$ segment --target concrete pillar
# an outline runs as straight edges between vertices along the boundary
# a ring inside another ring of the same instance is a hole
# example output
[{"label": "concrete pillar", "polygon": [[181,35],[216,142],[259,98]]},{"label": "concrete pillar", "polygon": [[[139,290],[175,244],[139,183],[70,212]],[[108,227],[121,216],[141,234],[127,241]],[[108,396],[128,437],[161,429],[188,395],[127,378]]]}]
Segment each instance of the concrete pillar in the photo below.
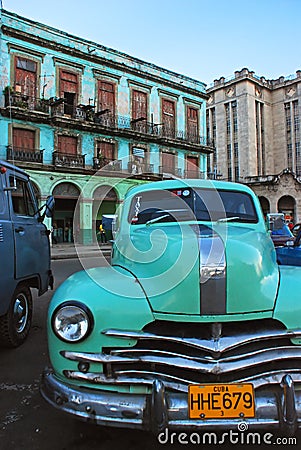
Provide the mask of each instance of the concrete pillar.
[{"label": "concrete pillar", "polygon": [[93,243],[93,236],[95,232],[92,228],[92,208],[93,200],[91,199],[84,198],[80,200],[79,209],[79,229],[77,228],[74,233],[79,233],[79,242],[88,245]]},{"label": "concrete pillar", "polygon": [[272,196],[269,198],[270,204],[270,212],[273,213],[277,213],[278,211],[278,198],[276,196]]}]

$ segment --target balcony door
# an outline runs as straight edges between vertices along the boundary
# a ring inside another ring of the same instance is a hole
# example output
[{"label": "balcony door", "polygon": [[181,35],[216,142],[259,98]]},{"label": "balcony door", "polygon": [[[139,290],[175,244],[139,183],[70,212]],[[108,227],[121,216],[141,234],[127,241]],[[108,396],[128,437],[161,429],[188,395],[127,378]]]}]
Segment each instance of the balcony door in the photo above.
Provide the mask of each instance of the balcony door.
[{"label": "balcony door", "polygon": [[110,127],[114,126],[115,122],[115,87],[114,83],[102,80],[99,80],[98,85],[98,110],[96,115],[97,117],[97,122],[105,126],[110,126]]},{"label": "balcony door", "polygon": [[199,141],[199,116],[198,109],[191,107],[187,107],[187,137],[190,142],[198,143]]},{"label": "balcony door", "polygon": [[176,123],[175,118],[175,103],[172,101],[164,99],[162,99],[162,116],[163,130],[164,136],[170,138],[174,138],[175,136]]},{"label": "balcony door", "polygon": [[14,88],[16,95],[20,95],[20,99],[22,99],[27,102],[28,105],[34,107],[37,95],[37,63],[27,58],[15,57],[15,84]]},{"label": "balcony door", "polygon": [[58,137],[58,152],[62,154],[75,155],[77,155],[77,139],[76,137],[60,135]]},{"label": "balcony door", "polygon": [[167,173],[175,174],[175,156],[173,153],[163,152],[162,155],[162,172]]},{"label": "balcony door", "polygon": [[65,99],[64,106],[64,114],[72,116],[74,115],[76,104],[77,106],[78,92],[79,85],[78,80],[78,74],[61,69],[60,72],[60,97]]},{"label": "balcony door", "polygon": [[144,92],[133,90],[132,93],[132,116],[131,125],[133,130],[140,132],[145,133],[147,125],[147,94]]},{"label": "balcony door", "polygon": [[35,149],[35,131],[25,129],[17,128],[13,128],[13,149],[16,151],[29,151],[33,152]]},{"label": "balcony door", "polygon": [[187,156],[186,163],[186,178],[200,178],[199,164],[199,160],[197,157],[193,156]]},{"label": "balcony door", "polygon": [[115,144],[107,142],[99,142],[97,143],[96,152],[96,156],[94,162],[94,163],[96,167],[94,167],[98,169],[102,168],[111,163],[115,160]]}]

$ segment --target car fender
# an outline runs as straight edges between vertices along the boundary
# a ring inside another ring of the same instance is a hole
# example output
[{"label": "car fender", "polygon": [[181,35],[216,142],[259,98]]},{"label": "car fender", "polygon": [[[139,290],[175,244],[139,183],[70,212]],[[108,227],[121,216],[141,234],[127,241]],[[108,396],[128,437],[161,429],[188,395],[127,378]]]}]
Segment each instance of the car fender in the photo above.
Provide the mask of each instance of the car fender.
[{"label": "car fender", "polygon": [[288,329],[301,329],[301,267],[295,266],[279,266],[280,276],[280,281],[278,293],[273,315],[274,319],[281,321]]},{"label": "car fender", "polygon": [[[126,345],[131,346],[135,345],[136,341],[131,339],[127,342],[123,339],[106,336],[102,332],[107,329],[112,328],[125,330],[140,331],[147,324],[153,321],[154,317],[144,292],[134,276],[120,268],[106,267],[99,267],[76,273],[69,277],[56,291],[49,306],[48,323],[48,329],[50,356],[51,363],[56,371],[61,372],[66,369],[71,368],[70,363],[60,355],[62,350],[89,352],[94,352],[97,347],[100,352],[102,347],[122,346]],[[90,310],[93,318],[93,329],[89,336],[81,342],[71,343],[60,340],[53,331],[52,318],[54,311],[66,302],[81,303]]]}]

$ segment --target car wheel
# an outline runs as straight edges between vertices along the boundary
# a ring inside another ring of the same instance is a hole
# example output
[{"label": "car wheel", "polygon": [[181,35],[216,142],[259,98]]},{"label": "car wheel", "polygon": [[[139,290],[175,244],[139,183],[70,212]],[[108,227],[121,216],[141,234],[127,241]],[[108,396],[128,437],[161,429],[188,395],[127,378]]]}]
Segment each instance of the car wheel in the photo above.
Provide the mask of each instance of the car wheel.
[{"label": "car wheel", "polygon": [[16,347],[22,344],[27,337],[30,329],[32,318],[32,297],[30,289],[27,286],[21,285],[16,288],[8,310],[6,314],[0,318],[0,345],[3,347]]}]

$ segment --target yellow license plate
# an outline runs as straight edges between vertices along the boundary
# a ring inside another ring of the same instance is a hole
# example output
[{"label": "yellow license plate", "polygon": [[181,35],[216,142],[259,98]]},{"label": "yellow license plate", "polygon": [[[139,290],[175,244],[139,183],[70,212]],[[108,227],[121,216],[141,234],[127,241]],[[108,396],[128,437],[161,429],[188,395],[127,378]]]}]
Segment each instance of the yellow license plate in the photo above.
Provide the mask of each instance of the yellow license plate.
[{"label": "yellow license plate", "polygon": [[215,419],[220,418],[224,419],[233,418],[250,418],[255,417],[255,411],[254,392],[253,385],[249,383],[242,383],[240,384],[215,384],[193,385],[189,385],[188,395],[189,415],[189,419]]}]

